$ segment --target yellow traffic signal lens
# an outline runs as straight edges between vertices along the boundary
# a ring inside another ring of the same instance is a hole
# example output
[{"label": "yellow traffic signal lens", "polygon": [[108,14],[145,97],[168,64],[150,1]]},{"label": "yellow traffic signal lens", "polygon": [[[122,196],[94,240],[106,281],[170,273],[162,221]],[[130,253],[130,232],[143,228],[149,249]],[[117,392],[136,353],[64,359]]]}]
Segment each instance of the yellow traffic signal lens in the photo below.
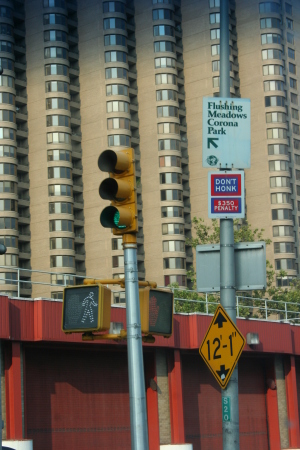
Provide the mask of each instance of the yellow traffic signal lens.
[{"label": "yellow traffic signal lens", "polygon": [[132,188],[130,183],[126,181],[118,180],[112,178],[108,178],[103,180],[99,188],[99,193],[101,198],[113,201],[120,202],[120,203],[130,197]]}]

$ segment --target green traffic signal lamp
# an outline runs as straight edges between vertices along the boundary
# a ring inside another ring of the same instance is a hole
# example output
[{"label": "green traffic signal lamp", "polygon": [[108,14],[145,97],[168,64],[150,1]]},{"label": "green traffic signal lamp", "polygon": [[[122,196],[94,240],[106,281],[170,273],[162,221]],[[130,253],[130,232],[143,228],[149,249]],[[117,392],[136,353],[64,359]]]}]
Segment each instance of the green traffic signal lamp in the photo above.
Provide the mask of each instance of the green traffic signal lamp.
[{"label": "green traffic signal lamp", "polygon": [[98,161],[99,170],[109,172],[109,178],[104,179],[100,185],[99,190],[99,194],[102,199],[111,201],[111,205],[103,209],[100,216],[100,222],[103,227],[108,228],[112,228],[114,235],[122,235],[128,233],[134,233],[138,232],[135,176],[134,151],[131,148],[119,151],[106,150],[100,154]]},{"label": "green traffic signal lamp", "polygon": [[[119,207],[111,206],[107,206],[102,212],[100,216],[100,222],[103,227],[117,229],[112,231],[121,230],[126,230],[127,226],[128,228],[132,222],[132,214],[128,209]],[[122,216],[122,221],[121,219]]]}]

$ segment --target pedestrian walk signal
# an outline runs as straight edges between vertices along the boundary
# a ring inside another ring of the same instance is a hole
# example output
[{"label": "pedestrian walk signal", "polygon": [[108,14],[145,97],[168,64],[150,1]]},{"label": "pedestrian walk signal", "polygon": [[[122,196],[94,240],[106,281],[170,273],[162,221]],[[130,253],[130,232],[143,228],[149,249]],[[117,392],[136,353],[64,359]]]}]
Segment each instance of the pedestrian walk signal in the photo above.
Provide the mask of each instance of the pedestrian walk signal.
[{"label": "pedestrian walk signal", "polygon": [[76,332],[80,333],[87,332],[108,330],[110,326],[111,302],[111,291],[100,284],[95,285],[87,285],[68,287],[64,289],[63,298],[62,325],[62,331],[66,333],[71,333]]},{"label": "pedestrian walk signal", "polygon": [[172,290],[152,289],[148,287],[147,288],[139,290],[139,294],[141,317],[141,325],[142,333],[146,335],[160,335],[166,337],[171,337],[173,330],[173,306],[174,296]]}]

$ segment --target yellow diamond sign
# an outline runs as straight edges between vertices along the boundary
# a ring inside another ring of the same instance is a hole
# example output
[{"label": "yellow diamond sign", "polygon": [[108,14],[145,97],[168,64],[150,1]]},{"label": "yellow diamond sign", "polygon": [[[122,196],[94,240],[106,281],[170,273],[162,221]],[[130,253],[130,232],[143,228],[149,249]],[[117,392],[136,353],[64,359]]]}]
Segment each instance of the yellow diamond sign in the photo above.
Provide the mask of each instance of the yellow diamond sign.
[{"label": "yellow diamond sign", "polygon": [[203,341],[199,349],[200,354],[213,374],[222,389],[225,389],[245,345],[245,339],[221,305],[219,305],[215,313],[211,323]]}]

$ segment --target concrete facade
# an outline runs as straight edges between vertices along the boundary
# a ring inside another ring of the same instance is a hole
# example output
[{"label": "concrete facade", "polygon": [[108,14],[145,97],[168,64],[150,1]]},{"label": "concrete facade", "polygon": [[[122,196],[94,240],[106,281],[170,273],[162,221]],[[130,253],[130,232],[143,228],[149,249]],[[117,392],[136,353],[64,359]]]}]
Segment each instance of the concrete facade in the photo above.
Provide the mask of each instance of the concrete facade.
[{"label": "concrete facade", "polygon": [[[131,146],[135,151],[139,230],[137,238],[139,279],[155,280],[160,286],[175,282],[182,286],[189,286],[186,271],[196,264],[192,249],[184,243],[192,234],[192,217],[207,219],[207,170],[202,168],[202,97],[219,95],[219,0],[170,0],[162,2],[151,0],[107,2],[103,1],[27,0],[23,2],[1,0],[2,45],[0,55],[4,72],[0,86],[2,118],[1,161],[1,237],[8,250],[1,260],[6,293],[16,295],[17,267],[21,268],[20,279],[24,282],[19,293],[24,296],[62,298],[62,285],[75,283],[74,275],[100,278],[123,277],[124,263],[121,240],[99,224],[100,211],[107,205],[98,195],[99,184],[107,175],[99,171],[97,162],[100,153],[107,148],[118,150]],[[264,229],[264,237],[272,239],[266,255],[278,273],[282,268],[288,274],[278,282],[285,284],[298,275],[299,220],[298,199],[300,192],[300,154],[298,90],[300,8],[297,0],[264,2],[257,0],[230,2],[230,28],[231,96],[251,99],[251,169],[246,170],[246,217],[253,228]],[[31,274],[27,269],[48,272]],[[52,283],[51,287],[30,282]],[[121,295],[115,295],[115,302],[122,301]]]}]

